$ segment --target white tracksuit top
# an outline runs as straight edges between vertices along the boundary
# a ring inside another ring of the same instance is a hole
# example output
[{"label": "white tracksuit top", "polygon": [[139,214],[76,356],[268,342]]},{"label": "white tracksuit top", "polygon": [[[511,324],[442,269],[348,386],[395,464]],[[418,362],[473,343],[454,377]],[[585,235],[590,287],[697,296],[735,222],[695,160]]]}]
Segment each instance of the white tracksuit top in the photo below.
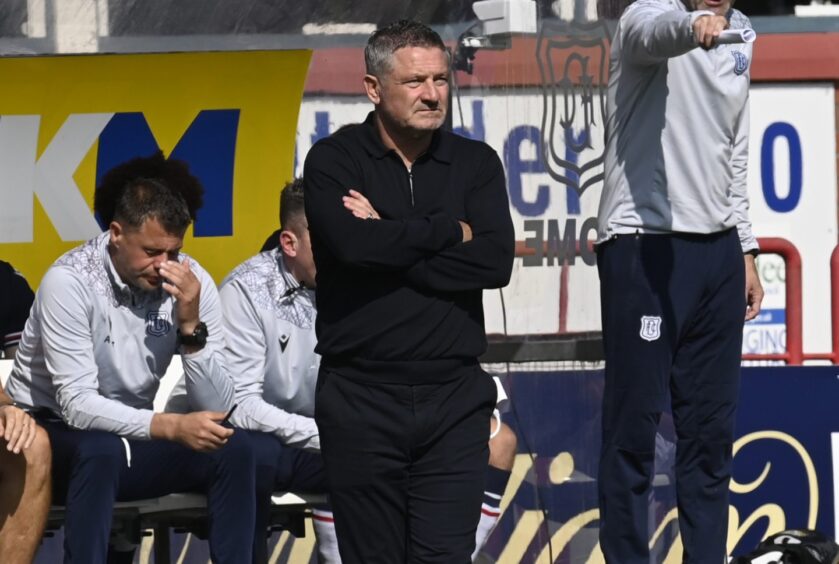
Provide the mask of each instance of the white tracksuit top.
[{"label": "white tracksuit top", "polygon": [[[225,359],[235,386],[235,401],[239,404],[230,421],[237,427],[274,434],[285,444],[309,450],[320,450],[319,434],[314,419],[314,396],[320,358],[314,351],[317,342],[314,327],[316,313],[313,290],[303,288],[286,269],[281,252],[277,249],[257,254],[234,269],[225,279],[219,289],[226,338]],[[177,411],[207,408],[192,401],[186,404],[185,386],[179,384],[172,393],[167,408]]]},{"label": "white tracksuit top", "polygon": [[[709,12],[689,12],[680,0],[637,0],[624,11],[613,37],[607,107],[605,177],[598,216],[598,243],[620,233],[716,233],[736,226],[743,251],[758,248],[748,218],[747,175],[749,120],[749,68],[752,56],[752,44],[720,45],[707,51],[697,46],[691,26],[696,17]],[[751,28],[748,18],[734,9],[729,23],[732,29]]]},{"label": "white tracksuit top", "polygon": [[[108,253],[109,232],[105,233],[66,253],[51,266],[40,284],[21,342],[6,390],[15,401],[26,406],[51,410],[73,428],[105,431],[135,439],[149,439],[153,402],[161,378],[178,350],[176,333],[177,325],[174,299],[162,289],[146,292],[129,287],[117,275]],[[192,259],[181,253],[179,261],[189,260],[191,268],[201,283],[200,319],[207,324],[209,336],[206,346],[197,352],[183,356],[187,393],[209,403],[232,394],[232,382],[224,366],[221,312],[217,290],[211,276]],[[214,405],[219,411],[228,406]]]}]

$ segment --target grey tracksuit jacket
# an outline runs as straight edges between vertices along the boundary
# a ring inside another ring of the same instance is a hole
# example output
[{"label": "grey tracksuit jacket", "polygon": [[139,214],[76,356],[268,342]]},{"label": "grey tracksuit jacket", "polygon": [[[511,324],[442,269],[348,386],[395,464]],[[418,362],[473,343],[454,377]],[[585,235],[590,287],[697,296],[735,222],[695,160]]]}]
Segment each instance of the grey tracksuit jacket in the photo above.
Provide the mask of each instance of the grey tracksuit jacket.
[{"label": "grey tracksuit jacket", "polygon": [[[749,120],[749,67],[752,56],[752,44],[719,45],[707,51],[696,46],[691,23],[705,12],[688,10],[681,0],[637,0],[624,11],[613,38],[607,106],[605,177],[598,216],[598,243],[620,233],[716,233],[736,226],[743,251],[758,248],[748,216],[747,175]],[[731,10],[730,27],[734,29],[750,28],[750,20],[737,10]]]}]

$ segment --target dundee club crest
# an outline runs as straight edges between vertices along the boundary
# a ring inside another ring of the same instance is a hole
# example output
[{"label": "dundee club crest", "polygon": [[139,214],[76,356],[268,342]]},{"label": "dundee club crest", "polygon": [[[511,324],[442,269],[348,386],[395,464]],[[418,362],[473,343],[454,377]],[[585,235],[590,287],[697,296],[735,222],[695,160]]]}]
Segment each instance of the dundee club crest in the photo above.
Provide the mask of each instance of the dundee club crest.
[{"label": "dundee club crest", "polygon": [[152,311],[147,313],[146,320],[146,333],[151,336],[160,337],[166,335],[171,329],[171,325],[168,312]]},{"label": "dundee club crest", "polygon": [[543,108],[541,130],[542,151],[547,171],[553,179],[572,188],[580,195],[590,186],[602,180],[604,175],[602,140],[605,132],[606,96],[609,56],[609,32],[604,21],[584,24],[546,21],[542,26],[537,42],[537,61],[542,81]]},{"label": "dundee club crest", "polygon": [[641,318],[640,337],[645,340],[651,342],[659,339],[661,334],[660,332],[662,320],[660,316],[642,316]]}]

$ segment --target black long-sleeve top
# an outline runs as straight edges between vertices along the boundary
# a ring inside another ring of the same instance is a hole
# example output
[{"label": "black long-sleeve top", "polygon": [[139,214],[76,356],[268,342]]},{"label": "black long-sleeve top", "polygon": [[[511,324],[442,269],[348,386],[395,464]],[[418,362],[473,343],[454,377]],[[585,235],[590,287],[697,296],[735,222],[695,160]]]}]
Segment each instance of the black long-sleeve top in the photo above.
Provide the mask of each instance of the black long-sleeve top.
[{"label": "black long-sleeve top", "polygon": [[[434,133],[430,148],[408,169],[400,157],[380,141],[372,112],[364,123],[319,141],[309,150],[304,167],[305,205],[317,271],[317,352],[323,356],[323,365],[340,374],[362,380],[414,383],[444,381],[459,366],[474,364],[486,348],[481,290],[506,286],[510,279],[514,253],[514,235],[503,168],[495,151],[488,145],[440,130]],[[364,194],[383,219],[356,219],[343,205],[342,198],[352,188]],[[473,240],[463,244],[459,219],[471,225]]]},{"label": "black long-sleeve top", "polygon": [[2,352],[4,348],[18,345],[34,299],[34,294],[24,277],[20,274],[8,262],[0,261],[0,358],[2,358]]}]

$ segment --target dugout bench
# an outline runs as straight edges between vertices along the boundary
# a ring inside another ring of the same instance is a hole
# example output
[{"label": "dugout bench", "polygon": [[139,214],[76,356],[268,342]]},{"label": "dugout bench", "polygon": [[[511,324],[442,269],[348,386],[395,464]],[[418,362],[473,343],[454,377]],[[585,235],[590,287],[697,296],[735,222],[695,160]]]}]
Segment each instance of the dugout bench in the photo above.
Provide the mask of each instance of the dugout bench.
[{"label": "dugout bench", "polygon": [[[139,545],[143,537],[154,533],[153,555],[157,564],[167,564],[171,561],[169,530],[192,533],[199,538],[207,539],[207,515],[206,496],[194,493],[174,493],[162,497],[126,502],[115,502],[112,523],[111,538],[122,544],[127,543]],[[305,537],[305,518],[310,517],[312,505],[325,503],[325,495],[301,494],[290,492],[276,492],[272,497],[272,507],[269,522],[271,530],[285,530],[297,537]],[[154,404],[155,411],[162,411],[171,390],[182,374],[182,367],[179,356],[175,356],[161,382]],[[45,535],[51,535],[61,528],[64,518],[64,506],[53,505],[50,510]],[[11,371],[13,361],[0,358],[0,384],[4,385]]]},{"label": "dugout bench", "polygon": [[[154,533],[153,553],[155,564],[169,564],[171,560],[170,551],[170,531],[190,533],[202,539],[207,539],[207,514],[206,499],[204,495],[191,493],[174,493],[162,497],[126,502],[115,502],[112,522],[111,539],[119,544],[139,545],[144,537]],[[271,531],[284,530],[297,537],[305,536],[305,520],[310,514],[310,505],[325,502],[325,495],[296,494],[291,492],[278,492],[272,498],[272,508],[269,522]],[[52,534],[63,526],[64,506],[51,506],[45,535]]]}]

